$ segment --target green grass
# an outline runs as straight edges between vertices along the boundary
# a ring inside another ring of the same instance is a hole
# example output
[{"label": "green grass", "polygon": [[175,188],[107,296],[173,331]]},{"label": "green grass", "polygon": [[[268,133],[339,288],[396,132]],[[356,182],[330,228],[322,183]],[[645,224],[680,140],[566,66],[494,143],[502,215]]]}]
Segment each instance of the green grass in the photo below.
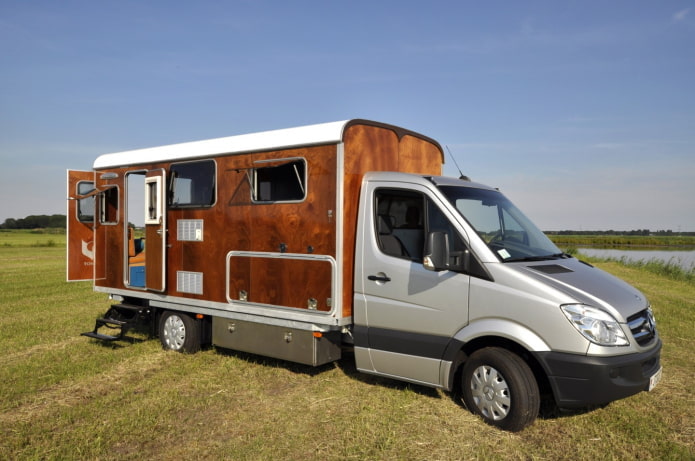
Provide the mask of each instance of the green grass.
[{"label": "green grass", "polygon": [[617,258],[586,258],[582,257],[581,259],[595,262],[600,261],[607,262],[616,261],[625,266],[642,269],[653,274],[674,280],[688,282],[686,283],[695,284],[695,266],[685,269],[675,262],[669,261],[662,261],[654,259],[650,260],[640,260],[632,261],[625,257]]},{"label": "green grass", "polygon": [[26,248],[37,247],[41,248],[46,247],[64,247],[66,243],[65,229],[59,229],[39,229],[30,231],[22,230],[0,230],[0,249],[5,248]]},{"label": "green grass", "polygon": [[244,460],[267,459],[447,459],[693,459],[695,455],[695,420],[693,403],[695,364],[695,285],[615,262],[595,263],[641,289],[652,301],[663,343],[664,379],[657,388],[592,411],[555,415],[550,413],[521,433],[511,434],[490,428],[463,408],[448,393],[357,373],[349,357],[317,369],[241,353],[207,350],[191,356],[163,351],[158,341],[136,334],[133,343],[103,344],[80,336],[110,304],[103,294],[93,293],[90,283],[65,283],[63,247],[32,247],[36,234],[26,235],[29,246],[0,244],[0,411],[0,459],[233,459]]}]

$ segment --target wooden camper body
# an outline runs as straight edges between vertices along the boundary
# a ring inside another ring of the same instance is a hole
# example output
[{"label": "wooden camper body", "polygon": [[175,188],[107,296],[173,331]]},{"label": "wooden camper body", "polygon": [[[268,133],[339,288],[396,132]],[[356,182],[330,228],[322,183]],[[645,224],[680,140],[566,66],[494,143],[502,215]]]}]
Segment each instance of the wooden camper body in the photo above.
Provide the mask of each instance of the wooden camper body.
[{"label": "wooden camper body", "polygon": [[[94,224],[70,223],[68,258],[73,271],[91,272],[95,290],[126,298],[144,300],[153,306],[239,320],[265,319],[274,324],[285,322],[310,325],[312,329],[336,330],[352,321],[353,273],[358,200],[363,173],[371,171],[393,171],[441,175],[443,152],[437,141],[401,128],[364,120],[346,121],[104,155],[95,160],[93,171],[74,176],[67,189],[72,198],[80,198],[75,181],[93,181],[96,195],[108,195],[108,199],[95,200]],[[178,207],[171,202],[172,166],[205,160],[214,162],[214,200],[210,206]],[[254,170],[299,161],[304,162],[305,196],[297,200],[273,201],[253,200]],[[148,193],[160,194],[161,211],[145,209],[144,251],[137,251],[128,220],[144,211],[128,208],[128,176],[142,175]],[[69,200],[69,219],[77,215],[77,200]]]}]

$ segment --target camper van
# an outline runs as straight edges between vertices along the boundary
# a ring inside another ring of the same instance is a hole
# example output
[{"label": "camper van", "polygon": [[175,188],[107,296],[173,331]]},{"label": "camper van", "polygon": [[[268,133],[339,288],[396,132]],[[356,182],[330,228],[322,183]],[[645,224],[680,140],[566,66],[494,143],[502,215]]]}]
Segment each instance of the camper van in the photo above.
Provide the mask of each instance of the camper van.
[{"label": "camper van", "polygon": [[561,409],[599,405],[655,388],[661,376],[659,339],[649,301],[636,288],[561,251],[498,189],[464,179],[442,177],[443,149],[435,140],[404,128],[366,120],[351,120],[100,155],[90,171],[67,171],[68,219],[67,278],[72,281],[91,280],[95,291],[106,294],[114,303],[85,336],[103,341],[119,341],[134,327],[147,328],[169,350],[192,353],[207,345],[317,366],[349,357],[359,371],[450,391],[489,424],[511,431],[521,430],[536,419],[542,397],[552,398]]}]

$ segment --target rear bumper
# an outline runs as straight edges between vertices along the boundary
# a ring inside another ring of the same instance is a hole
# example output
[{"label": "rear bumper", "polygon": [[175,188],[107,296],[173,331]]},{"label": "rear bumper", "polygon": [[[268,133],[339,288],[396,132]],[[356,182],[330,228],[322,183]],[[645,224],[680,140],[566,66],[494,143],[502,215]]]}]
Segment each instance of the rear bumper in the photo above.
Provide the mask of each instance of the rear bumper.
[{"label": "rear bumper", "polygon": [[648,390],[650,378],[660,369],[660,352],[662,345],[660,339],[652,350],[642,353],[608,357],[583,356],[565,353],[551,352],[541,352],[534,354],[544,368],[553,391],[557,405],[563,408],[573,408],[603,404],[620,399]]}]

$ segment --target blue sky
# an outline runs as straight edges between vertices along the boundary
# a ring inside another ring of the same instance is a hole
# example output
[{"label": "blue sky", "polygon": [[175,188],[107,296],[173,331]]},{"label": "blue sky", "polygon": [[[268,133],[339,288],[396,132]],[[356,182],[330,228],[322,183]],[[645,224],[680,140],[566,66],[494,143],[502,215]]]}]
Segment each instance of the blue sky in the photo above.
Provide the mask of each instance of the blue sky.
[{"label": "blue sky", "polygon": [[[89,169],[97,155],[124,150],[353,118],[366,118],[402,126],[435,138],[450,149],[464,172],[475,180],[500,188],[544,230],[577,229],[665,229],[695,231],[695,1],[486,1],[203,1],[0,1],[0,222],[33,214],[65,213],[65,169]],[[445,174],[459,174],[447,155]]]}]

